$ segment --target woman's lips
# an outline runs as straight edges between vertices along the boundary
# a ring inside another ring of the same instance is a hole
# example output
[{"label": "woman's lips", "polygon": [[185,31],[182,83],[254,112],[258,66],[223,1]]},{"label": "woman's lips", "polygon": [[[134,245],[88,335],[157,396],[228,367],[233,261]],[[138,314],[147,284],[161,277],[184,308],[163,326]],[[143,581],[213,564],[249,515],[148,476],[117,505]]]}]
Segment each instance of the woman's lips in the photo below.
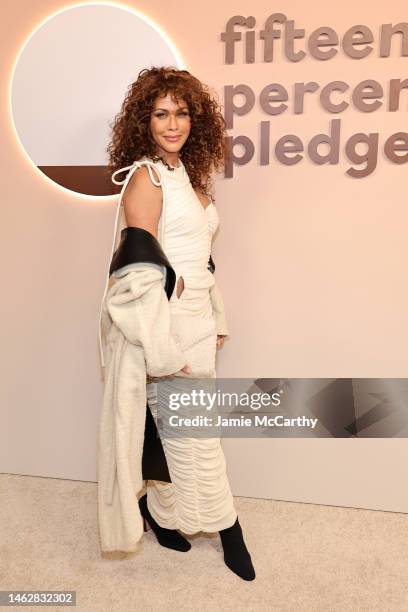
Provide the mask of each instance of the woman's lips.
[{"label": "woman's lips", "polygon": [[173,137],[167,136],[165,136],[163,137],[172,142],[175,142],[180,139],[180,136],[171,136]]}]

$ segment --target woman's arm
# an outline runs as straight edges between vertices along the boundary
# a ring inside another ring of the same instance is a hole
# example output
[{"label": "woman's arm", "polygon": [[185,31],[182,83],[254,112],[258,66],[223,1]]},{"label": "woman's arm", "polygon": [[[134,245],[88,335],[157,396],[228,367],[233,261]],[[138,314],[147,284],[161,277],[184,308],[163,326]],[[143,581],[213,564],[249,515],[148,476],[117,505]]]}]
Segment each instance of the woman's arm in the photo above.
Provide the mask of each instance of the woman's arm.
[{"label": "woman's arm", "polygon": [[146,166],[142,166],[134,172],[124,192],[122,199],[126,221],[126,225],[132,227],[140,227],[148,231],[157,238],[158,236],[158,226],[162,209],[162,188],[153,184]]}]

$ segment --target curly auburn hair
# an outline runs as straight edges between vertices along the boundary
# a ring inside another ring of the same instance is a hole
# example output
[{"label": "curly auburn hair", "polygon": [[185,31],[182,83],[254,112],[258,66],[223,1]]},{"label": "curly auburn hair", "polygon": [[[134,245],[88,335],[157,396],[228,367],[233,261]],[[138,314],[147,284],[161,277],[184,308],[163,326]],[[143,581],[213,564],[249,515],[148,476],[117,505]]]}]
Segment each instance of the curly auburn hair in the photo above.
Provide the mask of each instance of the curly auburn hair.
[{"label": "curly auburn hair", "polygon": [[187,139],[179,154],[194,188],[206,195],[210,195],[212,184],[212,173],[223,168],[227,154],[225,132],[225,122],[220,109],[217,96],[205,85],[187,71],[171,67],[153,67],[141,70],[136,81],[130,85],[120,111],[115,117],[113,124],[108,124],[112,129],[112,141],[106,149],[109,155],[108,170],[112,173],[120,168],[130,164],[144,156],[151,157],[156,156],[156,145],[150,133],[150,119],[155,99],[170,94],[174,100],[184,99],[188,105],[191,121],[191,129]]}]

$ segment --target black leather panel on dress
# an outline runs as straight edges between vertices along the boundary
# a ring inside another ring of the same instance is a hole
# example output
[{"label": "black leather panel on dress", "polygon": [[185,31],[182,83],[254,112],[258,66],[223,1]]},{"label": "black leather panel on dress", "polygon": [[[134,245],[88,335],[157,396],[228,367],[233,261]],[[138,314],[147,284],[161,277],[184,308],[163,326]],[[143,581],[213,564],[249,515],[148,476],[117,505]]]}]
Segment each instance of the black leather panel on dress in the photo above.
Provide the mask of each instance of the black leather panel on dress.
[{"label": "black leather panel on dress", "polygon": [[160,437],[157,430],[156,424],[148,403],[146,403],[146,416],[145,423],[144,442],[142,458],[142,476],[144,480],[157,480],[172,483]]}]

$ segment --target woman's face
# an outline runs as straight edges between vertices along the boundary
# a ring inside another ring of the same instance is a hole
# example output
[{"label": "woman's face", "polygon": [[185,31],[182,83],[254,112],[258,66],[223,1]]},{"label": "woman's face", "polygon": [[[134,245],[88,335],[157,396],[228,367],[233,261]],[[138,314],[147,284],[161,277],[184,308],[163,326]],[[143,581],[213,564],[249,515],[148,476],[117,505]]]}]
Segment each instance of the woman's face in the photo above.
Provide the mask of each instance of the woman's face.
[{"label": "woman's face", "polygon": [[185,143],[189,135],[191,127],[191,122],[188,107],[184,99],[173,100],[170,93],[163,97],[157,97],[153,105],[150,121],[150,128],[152,136],[158,148],[158,155],[163,156],[163,154],[177,154],[181,149]]}]

